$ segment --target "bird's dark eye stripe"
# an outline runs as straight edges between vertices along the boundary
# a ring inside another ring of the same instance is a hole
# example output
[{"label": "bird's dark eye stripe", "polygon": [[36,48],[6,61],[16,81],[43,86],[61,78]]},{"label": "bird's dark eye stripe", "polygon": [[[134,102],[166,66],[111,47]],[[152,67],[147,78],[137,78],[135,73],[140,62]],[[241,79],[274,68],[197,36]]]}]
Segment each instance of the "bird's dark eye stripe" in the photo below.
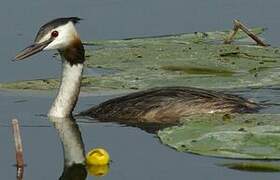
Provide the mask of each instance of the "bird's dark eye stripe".
[{"label": "bird's dark eye stripe", "polygon": [[57,37],[59,35],[58,31],[53,31],[51,34],[52,37]]}]

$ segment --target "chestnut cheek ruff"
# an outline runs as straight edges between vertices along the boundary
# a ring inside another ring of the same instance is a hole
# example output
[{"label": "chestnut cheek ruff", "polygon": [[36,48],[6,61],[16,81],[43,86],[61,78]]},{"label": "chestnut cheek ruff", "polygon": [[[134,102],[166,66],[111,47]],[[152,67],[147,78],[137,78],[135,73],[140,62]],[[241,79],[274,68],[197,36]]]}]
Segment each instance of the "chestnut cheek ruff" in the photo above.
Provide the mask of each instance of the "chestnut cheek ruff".
[{"label": "chestnut cheek ruff", "polygon": [[62,50],[59,50],[60,54],[65,58],[65,60],[69,62],[71,66],[72,65],[83,64],[85,60],[85,53],[84,48],[80,40],[81,39],[75,39],[69,46]]}]

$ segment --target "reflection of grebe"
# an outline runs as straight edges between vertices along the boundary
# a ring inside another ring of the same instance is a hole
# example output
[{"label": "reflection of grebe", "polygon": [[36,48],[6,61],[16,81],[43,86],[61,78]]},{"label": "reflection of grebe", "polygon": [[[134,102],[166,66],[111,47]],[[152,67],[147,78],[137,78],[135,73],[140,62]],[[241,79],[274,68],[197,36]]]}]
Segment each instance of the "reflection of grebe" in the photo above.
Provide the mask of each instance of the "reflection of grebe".
[{"label": "reflection of grebe", "polygon": [[[165,88],[158,88],[130,94],[129,95],[113,99],[103,103],[80,114],[91,116],[104,121],[120,121],[143,122],[168,123],[174,123],[182,116],[195,113],[230,112],[250,112],[255,111],[260,107],[256,104],[240,97],[213,91],[187,87],[167,87]],[[53,20],[41,27],[36,37],[34,44],[26,48],[16,56],[16,60],[21,60],[38,52],[43,50],[58,49],[63,60],[63,69],[60,87],[58,94],[49,112],[49,116],[60,117],[70,117],[77,100],[79,94],[83,67],[85,59],[84,54],[84,48],[74,25],[81,19],[75,17],[61,18]]]},{"label": "reflection of grebe", "polygon": [[86,179],[87,175],[87,172],[85,166],[85,155],[84,146],[79,128],[77,124],[74,119],[70,118],[60,118],[50,117],[50,121],[54,123],[54,127],[55,127],[59,135],[61,142],[63,146],[64,162],[64,169],[62,174],[60,178],[60,180],[69,180],[73,179],[78,180],[82,180]]}]

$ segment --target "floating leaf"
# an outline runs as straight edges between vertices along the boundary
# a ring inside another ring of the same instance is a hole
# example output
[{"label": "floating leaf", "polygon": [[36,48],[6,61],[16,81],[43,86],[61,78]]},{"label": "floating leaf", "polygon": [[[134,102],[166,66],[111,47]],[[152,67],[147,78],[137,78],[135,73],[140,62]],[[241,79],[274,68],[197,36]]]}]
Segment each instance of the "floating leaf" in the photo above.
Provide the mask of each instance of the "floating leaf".
[{"label": "floating leaf", "polygon": [[[255,86],[264,86],[278,84],[280,83],[280,53],[278,48],[266,47],[260,47],[252,45],[223,45],[222,42],[229,31],[223,31],[219,32],[214,32],[182,34],[154,37],[139,38],[120,40],[112,40],[96,41],[92,43],[89,42],[85,44],[95,44],[87,47],[87,59],[86,63],[87,67],[106,72],[100,76],[96,77],[89,74],[83,79],[83,88],[90,91],[97,90],[131,90],[145,89],[157,86],[191,86],[203,88],[229,88]],[[53,80],[33,80],[35,81],[13,82],[0,84],[0,88],[15,89],[51,89],[57,86],[57,81]],[[236,38],[242,38],[246,37],[243,33],[239,32]],[[257,28],[252,30],[256,33],[261,33],[263,29]]]},{"label": "floating leaf", "polygon": [[280,115],[247,114],[236,114],[232,115],[218,114],[205,114],[201,115],[195,115],[184,118],[181,125],[163,129],[157,133],[162,143],[172,147],[181,152],[188,152],[202,155],[233,158],[256,159],[280,159]]}]

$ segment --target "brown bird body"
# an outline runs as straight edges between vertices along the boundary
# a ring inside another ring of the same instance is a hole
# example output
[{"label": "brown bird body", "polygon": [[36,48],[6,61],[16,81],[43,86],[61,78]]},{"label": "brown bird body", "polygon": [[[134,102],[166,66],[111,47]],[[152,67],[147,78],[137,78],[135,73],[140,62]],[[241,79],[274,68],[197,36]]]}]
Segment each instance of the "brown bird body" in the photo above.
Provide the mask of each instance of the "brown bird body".
[{"label": "brown bird body", "polygon": [[189,87],[165,87],[163,88],[155,88],[130,94],[112,99],[100,104],[100,105],[93,107],[79,114],[82,115],[90,116],[99,120],[104,121],[134,122],[170,123],[175,123],[182,117],[188,115],[200,113],[229,112],[227,113],[243,113],[256,112],[260,107],[260,106],[241,97],[220,92]]}]

